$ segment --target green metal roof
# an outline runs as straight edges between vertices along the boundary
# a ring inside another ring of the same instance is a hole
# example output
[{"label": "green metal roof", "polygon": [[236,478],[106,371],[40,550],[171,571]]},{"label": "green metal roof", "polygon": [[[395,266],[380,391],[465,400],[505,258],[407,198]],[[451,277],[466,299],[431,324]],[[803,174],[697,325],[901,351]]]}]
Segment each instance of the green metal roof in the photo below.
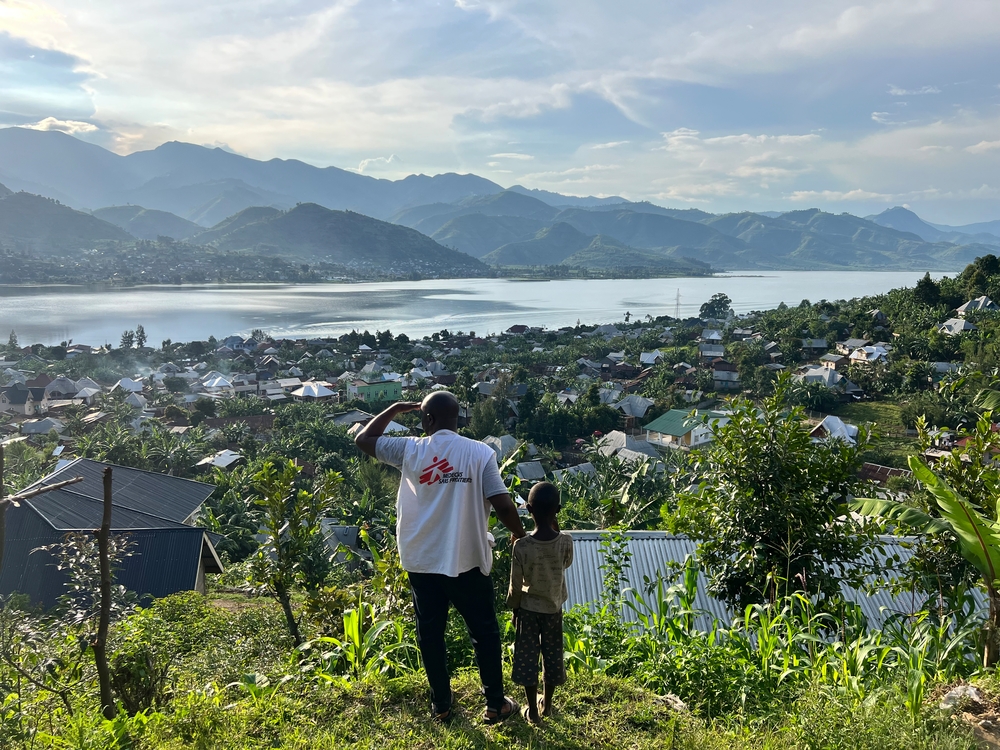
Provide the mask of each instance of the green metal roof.
[{"label": "green metal roof", "polygon": [[698,410],[693,417],[690,410],[680,409],[673,409],[663,414],[644,426],[645,430],[662,434],[680,437],[687,434],[698,425],[705,416],[713,417],[713,423],[716,418],[723,419],[729,416],[727,413],[710,410]]},{"label": "green metal roof", "polygon": [[663,414],[644,426],[646,430],[676,437],[680,437],[690,432],[698,423],[698,419],[691,416],[690,410],[674,409]]}]

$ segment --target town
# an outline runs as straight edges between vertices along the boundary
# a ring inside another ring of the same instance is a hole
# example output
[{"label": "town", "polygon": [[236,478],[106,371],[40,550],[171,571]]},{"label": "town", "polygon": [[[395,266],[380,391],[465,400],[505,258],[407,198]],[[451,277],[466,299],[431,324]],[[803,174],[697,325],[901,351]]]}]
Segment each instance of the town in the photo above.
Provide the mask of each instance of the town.
[{"label": "town", "polygon": [[[58,611],[75,600],[71,558],[84,559],[103,504],[111,510],[115,581],[150,613],[175,605],[182,622],[209,618],[203,593],[237,612],[270,612],[269,639],[300,649],[339,636],[360,611],[380,644],[379,656],[349,656],[344,645],[308,668],[326,676],[367,669],[412,675],[412,649],[401,619],[409,606],[392,556],[397,473],[361,456],[352,440],[383,408],[446,388],[460,399],[459,432],[490,445],[522,516],[529,488],[552,481],[561,491],[563,520],[579,551],[568,576],[567,631],[581,674],[623,675],[637,663],[631,651],[667,637],[650,618],[658,606],[686,623],[676,635],[675,656],[743,612],[811,590],[807,611],[826,612],[824,601],[854,608],[871,633],[888,633],[900,616],[919,623],[926,596],[939,597],[949,622],[981,622],[989,606],[977,573],[926,493],[930,465],[986,512],[997,439],[990,410],[1000,403],[993,332],[1000,324],[1000,260],[985,255],[959,274],[870,298],[810,302],[737,316],[724,293],[706,300],[697,319],[624,315],[619,321],[552,329],[517,324],[501,332],[447,331],[412,340],[405,333],[354,331],[335,338],[276,339],[265,331],[153,346],[140,322],[113,346],[71,341],[25,345],[12,330],[0,364],[5,535],[0,591]],[[708,719],[730,709],[748,683],[734,683],[713,698],[717,676],[692,684],[687,669],[651,672],[645,684]],[[152,682],[122,661],[114,669],[131,716],[163,699],[170,659]],[[510,550],[498,525],[494,585],[505,592]],[[46,647],[40,642],[24,658],[0,647],[0,657],[28,675]],[[418,435],[418,417],[411,412],[390,423],[386,435]],[[757,712],[791,688],[778,680],[752,704]],[[247,669],[274,656],[260,643],[240,657]],[[754,625],[732,626],[724,643],[760,637]],[[66,632],[65,618],[41,618],[32,627]],[[935,531],[925,544],[907,541],[920,523]],[[973,627],[965,644],[970,670],[977,662]],[[940,666],[944,680],[971,673],[962,666]],[[687,589],[662,587],[684,570]],[[59,677],[48,688],[53,696],[70,694]],[[781,549],[782,539],[795,533],[795,548]],[[985,664],[999,657],[988,644]],[[467,649],[456,663],[471,665]]]}]

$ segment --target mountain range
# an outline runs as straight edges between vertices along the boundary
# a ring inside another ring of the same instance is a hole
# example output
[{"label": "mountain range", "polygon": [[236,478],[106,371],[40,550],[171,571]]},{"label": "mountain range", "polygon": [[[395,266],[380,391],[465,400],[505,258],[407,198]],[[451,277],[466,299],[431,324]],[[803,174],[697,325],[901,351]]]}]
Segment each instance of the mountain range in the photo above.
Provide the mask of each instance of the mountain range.
[{"label": "mountain range", "polygon": [[0,242],[51,252],[99,241],[172,238],[226,252],[252,253],[362,268],[400,264],[411,272],[484,273],[486,266],[576,266],[599,269],[637,269],[666,273],[703,273],[708,269],[942,269],[962,267],[980,254],[1000,253],[1000,221],[958,227],[930,224],[902,206],[865,218],[813,210],[715,215],[698,209],[678,209],[615,198],[572,197],[516,185],[508,189],[473,174],[414,175],[400,180],[382,180],[334,167],[319,168],[294,160],[258,161],[221,149],[174,142],[124,157],[62,133],[0,128],[0,183],[0,235]]}]

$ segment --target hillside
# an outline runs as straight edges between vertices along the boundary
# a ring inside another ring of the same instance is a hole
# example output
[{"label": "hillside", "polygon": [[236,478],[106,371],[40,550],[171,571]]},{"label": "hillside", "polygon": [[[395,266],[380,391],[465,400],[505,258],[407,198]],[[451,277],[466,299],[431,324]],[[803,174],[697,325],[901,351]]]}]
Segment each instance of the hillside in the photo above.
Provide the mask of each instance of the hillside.
[{"label": "hillside", "polygon": [[473,275],[486,272],[486,266],[470,256],[447,248],[414,230],[375,219],[354,212],[331,210],[315,204],[304,203],[284,212],[268,215],[224,233],[212,242],[213,247],[228,251],[250,251],[314,262],[324,262],[354,268],[379,267],[430,275]]},{"label": "hillside", "polygon": [[174,239],[184,239],[201,231],[202,227],[172,213],[144,208],[140,206],[129,205],[103,208],[92,212],[92,215],[109,222],[123,229],[136,238],[153,240],[160,236],[170,237]]},{"label": "hillside", "polygon": [[712,273],[712,267],[707,263],[680,256],[671,256],[653,251],[645,252],[622,246],[613,240],[598,236],[585,248],[564,259],[560,265],[577,267],[595,270],[648,272],[675,275],[705,275]]},{"label": "hillside", "polygon": [[[566,223],[558,223],[537,232],[531,239],[509,243],[500,247],[483,257],[483,261],[495,266],[509,265],[514,266],[534,266],[557,265],[570,256],[587,248],[594,238],[583,233]],[[621,244],[615,243],[613,247],[620,248]]]},{"label": "hillside", "polygon": [[0,243],[19,249],[29,250],[44,255],[59,251],[83,248],[100,241],[129,241],[135,239],[121,228],[99,218],[70,208],[51,199],[23,192],[9,194],[0,200]]},{"label": "hillside", "polygon": [[11,190],[2,184],[0,184],[0,198],[3,198],[12,194]]},{"label": "hillside", "polygon": [[479,258],[501,246],[530,238],[546,225],[538,219],[508,216],[492,216],[476,213],[453,218],[430,236],[439,243]]},{"label": "hillside", "polygon": [[634,248],[687,247],[707,247],[715,243],[734,252],[743,250],[743,243],[726,236],[710,226],[654,213],[639,213],[627,210],[611,211],[585,211],[578,209],[569,209],[560,213],[554,220],[568,223],[586,234],[600,234],[615,238],[622,243]]},{"label": "hillside", "polygon": [[449,206],[422,206],[400,212],[393,217],[393,221],[415,229],[429,235],[433,235],[447,223],[458,217],[475,214],[531,219],[551,223],[560,210],[536,198],[513,191],[504,191],[496,194],[472,196]]},{"label": "hillside", "polygon": [[282,213],[278,208],[258,206],[244,209],[224,219],[212,227],[197,234],[192,240],[195,244],[208,244],[219,239],[225,235],[249,224],[274,217]]},{"label": "hillside", "polygon": [[942,228],[930,224],[924,221],[913,212],[906,208],[897,206],[886,210],[879,214],[865,218],[881,226],[912,233],[929,242],[948,242],[958,244],[969,244],[976,243],[1000,245],[1000,236],[984,231],[970,233],[961,231],[955,228]]}]

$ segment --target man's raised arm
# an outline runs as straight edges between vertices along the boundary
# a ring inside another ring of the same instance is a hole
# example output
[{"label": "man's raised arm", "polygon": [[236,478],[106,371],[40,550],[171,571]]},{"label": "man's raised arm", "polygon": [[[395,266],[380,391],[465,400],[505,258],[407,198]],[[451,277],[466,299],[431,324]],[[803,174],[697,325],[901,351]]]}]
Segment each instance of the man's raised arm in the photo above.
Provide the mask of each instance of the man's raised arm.
[{"label": "man's raised arm", "polygon": [[385,430],[395,417],[400,414],[421,409],[421,404],[416,402],[397,402],[373,418],[355,437],[355,444],[361,451],[370,456],[376,457],[376,443],[378,438],[382,436]]}]

